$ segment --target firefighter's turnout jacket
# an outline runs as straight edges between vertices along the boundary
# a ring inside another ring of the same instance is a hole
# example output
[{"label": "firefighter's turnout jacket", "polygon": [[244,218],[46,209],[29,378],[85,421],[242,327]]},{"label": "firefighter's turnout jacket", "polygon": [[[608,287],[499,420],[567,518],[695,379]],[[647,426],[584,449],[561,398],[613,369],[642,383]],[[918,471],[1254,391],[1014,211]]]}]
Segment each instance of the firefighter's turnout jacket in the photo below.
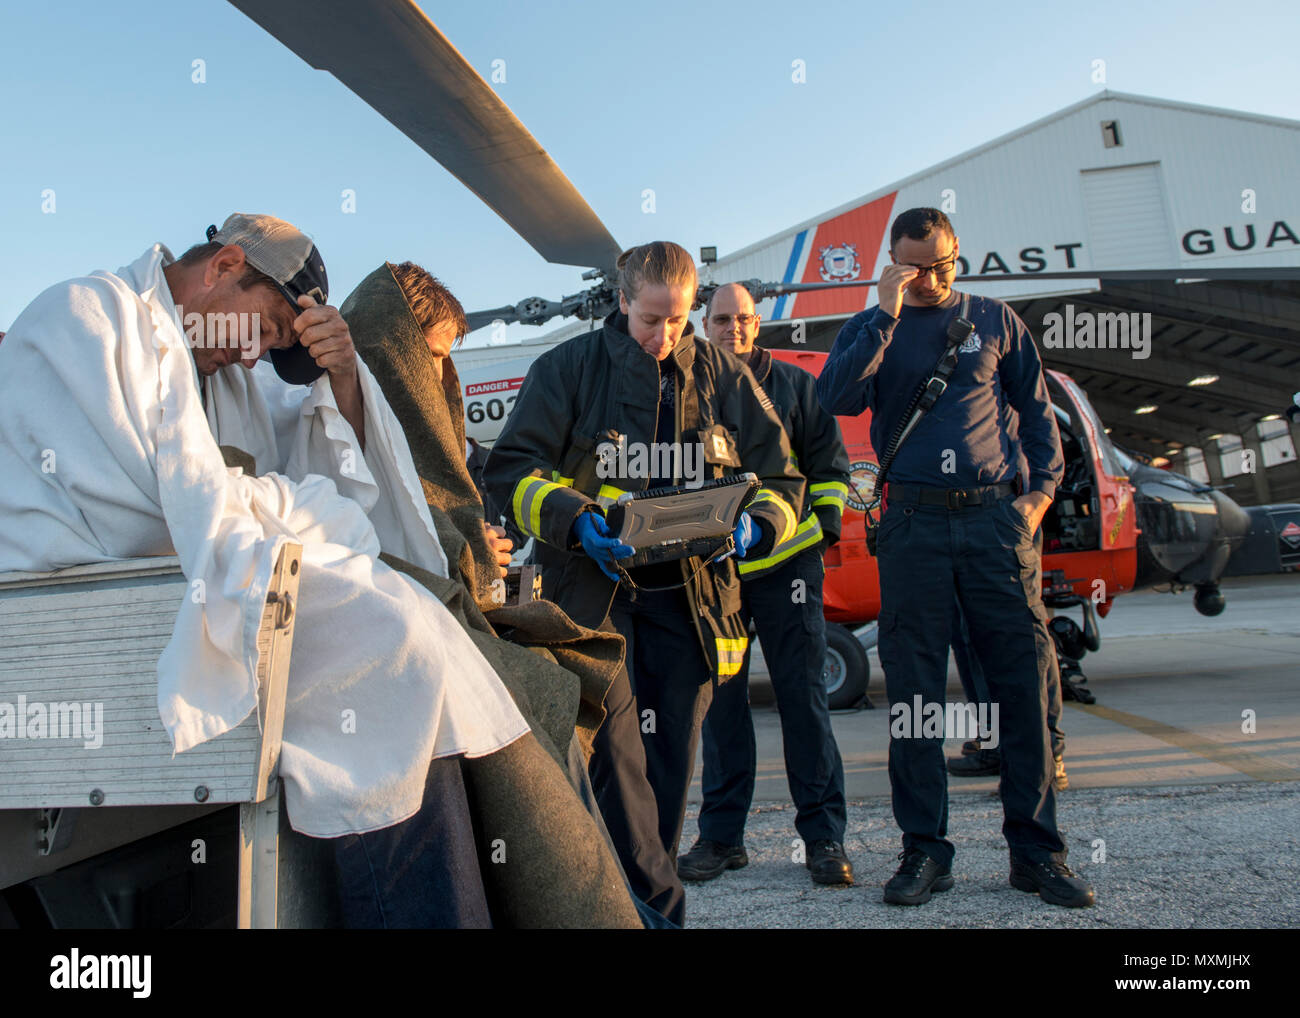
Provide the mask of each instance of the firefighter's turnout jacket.
[{"label": "firefighter's turnout jacket", "polygon": [[814,375],[794,365],[774,358],[768,350],[756,346],[747,357],[747,366],[773,403],[790,441],[794,465],[807,481],[804,515],[794,534],[763,556],[749,555],[738,563],[741,580],[750,580],[765,574],[825,540],[828,546],[839,541],[842,515],[847,500],[850,464],[836,418],[822,408],[817,396]]},{"label": "firefighter's turnout jacket", "polygon": [[[531,367],[483,474],[488,490],[526,535],[535,538],[545,597],[558,603],[576,622],[595,628],[607,617],[616,586],[571,538],[573,523],[583,511],[601,511],[625,491],[640,491],[665,482],[642,477],[611,476],[612,451],[620,442],[649,449],[656,441],[660,388],[660,365],[627,334],[627,316],[617,313],[599,330],[572,339],[541,355]],[[675,372],[675,444],[703,447],[704,481],[751,471],[763,485],[748,511],[762,531],[761,541],[747,555],[758,558],[791,539],[797,530],[803,502],[804,481],[792,464],[789,443],[770,399],[745,365],[733,355],[695,337],[691,324],[667,359]],[[702,568],[699,557],[680,562],[697,635],[716,676],[723,679],[738,672],[748,640],[739,620],[740,592],[735,556]]]}]

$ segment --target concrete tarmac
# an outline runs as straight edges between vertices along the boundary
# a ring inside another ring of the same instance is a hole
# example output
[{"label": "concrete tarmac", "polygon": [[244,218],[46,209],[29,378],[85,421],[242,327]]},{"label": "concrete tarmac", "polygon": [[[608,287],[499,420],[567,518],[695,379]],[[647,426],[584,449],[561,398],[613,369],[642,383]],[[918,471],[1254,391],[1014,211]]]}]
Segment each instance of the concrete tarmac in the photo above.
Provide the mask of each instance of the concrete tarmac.
[{"label": "concrete tarmac", "polygon": [[[879,888],[894,871],[902,844],[889,805],[887,712],[878,660],[873,651],[870,696],[878,709],[837,713],[832,722],[845,764],[850,822],[845,846],[857,869],[857,888],[817,888],[794,859],[799,849],[783,764],[779,719],[762,679],[752,684],[759,761],[755,801],[745,837],[751,865],[705,884],[687,885],[691,926],[853,927],[976,926],[1272,927],[1297,925],[1300,814],[1300,575],[1231,580],[1223,586],[1229,607],[1211,620],[1194,613],[1190,595],[1144,592],[1121,598],[1101,625],[1102,647],[1081,662],[1097,704],[1067,702],[1064,721],[1070,789],[1058,795],[1058,818],[1074,869],[1095,884],[1100,904],[1089,910],[1062,910],[1009,887],[996,778],[950,779],[950,838],[957,847],[956,888],[915,909],[884,906]],[[683,851],[695,839],[697,806],[692,806],[683,836]],[[949,698],[962,699],[955,670],[950,668]],[[699,763],[691,801],[699,802]]]}]

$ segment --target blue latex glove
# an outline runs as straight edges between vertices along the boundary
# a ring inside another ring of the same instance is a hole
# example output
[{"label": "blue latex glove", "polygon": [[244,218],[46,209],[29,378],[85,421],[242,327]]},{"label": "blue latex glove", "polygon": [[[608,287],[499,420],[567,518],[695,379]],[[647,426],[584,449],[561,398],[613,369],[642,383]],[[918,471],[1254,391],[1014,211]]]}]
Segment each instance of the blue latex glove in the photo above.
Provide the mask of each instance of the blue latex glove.
[{"label": "blue latex glove", "polygon": [[761,535],[758,527],[754,522],[748,512],[743,512],[733,532],[733,538],[736,548],[737,557],[744,558],[749,550],[758,543]]},{"label": "blue latex glove", "polygon": [[610,536],[609,529],[603,517],[594,512],[583,512],[573,524],[574,535],[581,544],[584,552],[593,559],[604,574],[612,580],[619,581],[621,577],[612,569],[613,559],[623,559],[631,556],[635,553],[635,549]]}]

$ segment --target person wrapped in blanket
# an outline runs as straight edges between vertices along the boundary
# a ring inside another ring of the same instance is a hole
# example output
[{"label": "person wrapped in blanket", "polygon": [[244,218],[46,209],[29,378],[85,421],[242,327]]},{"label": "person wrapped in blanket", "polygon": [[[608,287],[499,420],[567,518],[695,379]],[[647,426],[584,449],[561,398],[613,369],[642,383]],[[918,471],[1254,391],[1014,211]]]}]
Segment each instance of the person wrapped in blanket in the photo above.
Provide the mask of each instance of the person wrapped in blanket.
[{"label": "person wrapped in blanket", "polygon": [[[623,639],[576,624],[553,602],[536,600],[507,605],[505,577],[512,544],[500,527],[488,524],[483,501],[470,473],[460,383],[449,352],[468,330],[462,305],[430,273],[411,263],[386,263],[365,277],[340,307],[360,358],[376,379],[403,430],[440,541],[446,551],[453,576],[474,599],[461,605],[463,623],[477,643],[478,636],[517,652],[510,666],[496,668],[536,738],[564,771],[606,846],[612,847],[589,783],[586,762],[604,714],[604,697],[623,660]],[[556,801],[547,801],[524,768],[497,768],[486,782],[475,778],[476,761],[466,761],[466,779],[477,805],[497,819],[499,826],[482,844],[485,872],[502,869],[490,865],[493,839],[502,839],[516,858],[524,855],[536,864],[520,869],[508,890],[512,899],[546,893],[541,886],[576,863],[556,844],[542,842],[527,817],[557,809],[569,795],[557,789],[549,793]],[[632,896],[644,925],[654,928],[672,927],[661,913]],[[434,583],[443,582],[389,559],[389,564]],[[582,925],[575,911],[573,925]]]}]

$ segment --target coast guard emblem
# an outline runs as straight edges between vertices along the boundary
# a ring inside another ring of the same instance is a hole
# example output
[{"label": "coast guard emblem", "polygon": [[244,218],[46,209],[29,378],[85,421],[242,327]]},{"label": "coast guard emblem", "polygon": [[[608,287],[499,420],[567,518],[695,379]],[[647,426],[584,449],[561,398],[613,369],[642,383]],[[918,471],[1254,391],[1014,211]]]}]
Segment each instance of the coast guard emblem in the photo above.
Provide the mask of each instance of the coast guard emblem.
[{"label": "coast guard emblem", "polygon": [[830,282],[855,279],[860,275],[860,265],[857,259],[856,247],[850,243],[820,248],[819,255],[821,260],[820,273],[822,280]]}]

